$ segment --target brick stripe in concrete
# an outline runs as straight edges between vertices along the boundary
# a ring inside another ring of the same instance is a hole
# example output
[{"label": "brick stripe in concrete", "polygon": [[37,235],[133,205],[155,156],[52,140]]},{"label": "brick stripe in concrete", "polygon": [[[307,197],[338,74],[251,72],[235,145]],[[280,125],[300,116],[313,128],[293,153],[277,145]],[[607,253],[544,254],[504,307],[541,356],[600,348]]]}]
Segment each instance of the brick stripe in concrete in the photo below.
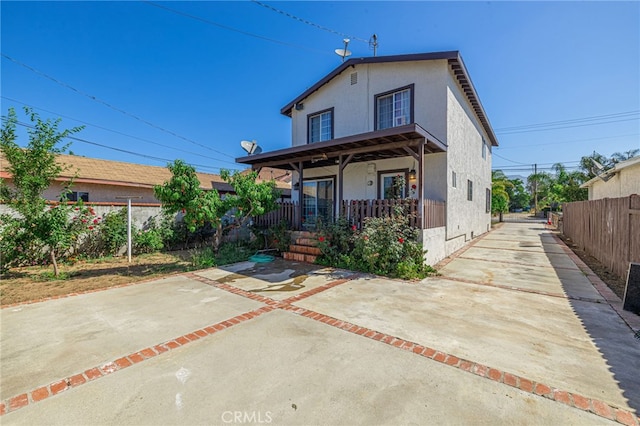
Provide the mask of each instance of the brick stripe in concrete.
[{"label": "brick stripe in concrete", "polygon": [[[492,259],[480,258],[468,256],[459,256],[460,258],[465,259],[482,261],[486,262],[501,263],[511,264],[515,265],[531,267],[536,267],[556,269],[571,270],[575,270],[575,268],[549,265],[541,265],[515,261],[499,259]],[[482,247],[483,249],[488,250],[494,249],[487,247]],[[498,249],[501,250],[505,250],[514,251],[513,249]]]},{"label": "brick stripe in concrete", "polygon": [[191,332],[160,344],[137,351],[101,365],[93,367],[74,375],[56,381],[19,395],[14,396],[0,402],[0,416],[68,390],[116,372],[141,362],[208,336],[212,335],[238,324],[242,323],[274,310],[274,306],[264,306],[264,307],[240,314],[231,318]]},{"label": "brick stripe in concrete", "polygon": [[564,404],[628,426],[640,426],[640,419],[634,413],[599,400],[583,396],[579,394],[561,390],[541,382],[537,382],[517,375],[468,360],[413,342],[337,319],[317,312],[291,305],[284,309],[303,316],[360,336],[381,342],[413,353],[466,372],[519,389],[525,392],[559,402]]},{"label": "brick stripe in concrete", "polygon": [[441,276],[440,279],[460,282],[468,284],[504,289],[508,290],[541,295],[552,297],[596,303],[606,303],[602,300],[576,296],[570,296],[563,293],[557,293],[547,292],[539,290],[529,289],[505,285],[490,283],[486,283],[457,277]]},{"label": "brick stripe in concrete", "polygon": [[49,397],[128,367],[241,323],[276,309],[282,309],[293,313],[363,337],[378,341],[469,373],[516,388],[522,391],[558,402],[628,426],[640,426],[640,417],[629,411],[602,401],[552,387],[552,386],[469,360],[416,343],[293,305],[291,303],[305,298],[345,283],[358,276],[356,275],[338,280],[289,298],[282,302],[190,273],[188,277],[244,297],[269,305],[264,307],[238,315],[232,318],[192,332],[155,346],[146,348],[113,361],[5,400],[0,403],[0,416]]}]

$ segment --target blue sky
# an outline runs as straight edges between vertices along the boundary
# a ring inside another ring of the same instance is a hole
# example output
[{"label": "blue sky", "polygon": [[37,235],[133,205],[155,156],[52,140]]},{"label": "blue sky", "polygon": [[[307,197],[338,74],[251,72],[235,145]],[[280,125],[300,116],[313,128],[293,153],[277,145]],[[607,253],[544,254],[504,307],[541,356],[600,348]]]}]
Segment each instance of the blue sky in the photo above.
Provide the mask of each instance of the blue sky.
[{"label": "blue sky", "polygon": [[[349,47],[355,57],[373,55],[366,41],[376,32],[379,39],[378,56],[459,49],[501,146],[494,150],[493,166],[524,175],[534,162],[546,167],[557,161],[574,167],[581,156],[597,151],[605,155],[640,147],[640,2],[264,2],[270,6],[333,31],[322,30],[251,1],[219,2],[14,2],[1,1],[1,109],[4,116],[10,106],[32,105],[45,118],[62,118],[62,128],[90,123],[77,137],[88,142],[74,141],[70,149],[77,155],[155,165],[180,158],[207,172],[240,168],[233,159],[245,155],[238,142],[255,139],[267,151],[291,146],[290,121],[279,109],[341,63],[333,50],[342,46],[343,33],[352,37]],[[551,131],[535,125],[556,122]],[[20,143],[27,144],[23,132]]]}]

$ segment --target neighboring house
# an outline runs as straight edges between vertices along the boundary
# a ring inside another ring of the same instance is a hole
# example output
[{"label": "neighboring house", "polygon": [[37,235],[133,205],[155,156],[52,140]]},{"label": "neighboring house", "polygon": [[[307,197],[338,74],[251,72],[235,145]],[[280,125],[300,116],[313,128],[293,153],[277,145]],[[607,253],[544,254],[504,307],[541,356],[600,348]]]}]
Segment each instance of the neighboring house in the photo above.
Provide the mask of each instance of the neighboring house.
[{"label": "neighboring house", "polygon": [[[345,215],[355,222],[385,202],[376,201],[397,196],[415,198],[417,226],[423,229],[423,244],[428,251],[427,262],[434,263],[464,246],[468,241],[490,229],[491,152],[498,142],[459,53],[454,51],[379,57],[354,58],[343,63],[281,109],[281,113],[292,118],[292,147],[240,158],[235,161],[255,168],[274,167],[293,171],[292,199],[298,202],[295,227],[311,228],[318,217],[330,218]],[[398,188],[399,176],[404,178],[407,186]]]},{"label": "neighboring house", "polygon": [[[126,200],[117,197],[129,196],[140,197],[132,200],[132,205],[145,206],[160,206],[160,202],[155,198],[153,190],[154,185],[162,184],[170,179],[172,175],[168,168],[83,157],[74,155],[57,155],[57,162],[66,168],[42,196],[48,200],[57,201],[62,189],[69,180],[73,177],[72,193],[68,195],[71,202],[80,199],[94,205],[126,205]],[[198,172],[197,176],[201,184],[202,189],[216,189],[222,194],[232,192],[232,188],[217,174],[202,173]],[[7,170],[7,160],[0,154],[0,178],[4,179],[11,185],[11,177]],[[283,193],[283,198],[287,198],[290,194],[290,184],[276,181],[278,187]]]},{"label": "neighboring house", "polygon": [[615,166],[600,175],[600,177],[596,177],[586,182],[579,187],[584,188],[588,188],[588,200],[595,200],[605,198],[611,198],[626,197],[633,194],[640,194],[640,156],[638,156],[615,164]]}]

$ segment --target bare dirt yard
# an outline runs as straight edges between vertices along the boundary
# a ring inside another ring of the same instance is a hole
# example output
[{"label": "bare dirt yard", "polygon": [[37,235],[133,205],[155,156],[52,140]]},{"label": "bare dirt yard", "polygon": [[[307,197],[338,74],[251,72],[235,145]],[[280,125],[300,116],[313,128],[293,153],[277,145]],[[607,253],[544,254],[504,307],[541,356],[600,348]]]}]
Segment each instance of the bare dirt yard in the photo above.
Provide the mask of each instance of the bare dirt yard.
[{"label": "bare dirt yard", "polygon": [[[15,268],[0,278],[0,305],[4,306],[17,303],[44,299],[51,297],[106,288],[188,271],[195,269],[190,260],[192,253],[185,251],[149,254],[134,256],[130,265],[125,256],[75,262],[71,264],[61,264],[62,279],[53,279],[53,268],[33,267]],[[599,261],[580,250],[560,234],[559,236],[621,299],[625,288],[625,280],[608,271]]]},{"label": "bare dirt yard", "polygon": [[0,279],[0,305],[8,305],[16,303],[43,299],[50,297],[82,292],[111,287],[187,271],[193,268],[189,260],[191,254],[185,250],[176,252],[158,253],[139,255],[132,258],[132,262],[128,263],[126,256],[105,258],[93,260],[79,261],[72,263],[64,263],[60,265],[61,275],[58,279],[53,278],[53,267],[35,267],[13,268]]}]

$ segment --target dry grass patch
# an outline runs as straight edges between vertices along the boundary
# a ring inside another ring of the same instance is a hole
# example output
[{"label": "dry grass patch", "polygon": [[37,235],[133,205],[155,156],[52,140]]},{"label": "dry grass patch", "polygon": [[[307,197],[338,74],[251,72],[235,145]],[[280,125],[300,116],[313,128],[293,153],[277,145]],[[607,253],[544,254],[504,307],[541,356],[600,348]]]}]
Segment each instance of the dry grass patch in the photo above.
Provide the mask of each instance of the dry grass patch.
[{"label": "dry grass patch", "polygon": [[183,272],[193,269],[189,261],[190,255],[188,252],[156,253],[136,256],[132,258],[132,262],[128,263],[126,256],[76,262],[72,264],[61,264],[61,276],[58,280],[53,277],[53,268],[31,267],[15,268],[2,277],[0,284],[0,304],[4,305],[93,290],[106,288],[159,277],[169,274]]}]

